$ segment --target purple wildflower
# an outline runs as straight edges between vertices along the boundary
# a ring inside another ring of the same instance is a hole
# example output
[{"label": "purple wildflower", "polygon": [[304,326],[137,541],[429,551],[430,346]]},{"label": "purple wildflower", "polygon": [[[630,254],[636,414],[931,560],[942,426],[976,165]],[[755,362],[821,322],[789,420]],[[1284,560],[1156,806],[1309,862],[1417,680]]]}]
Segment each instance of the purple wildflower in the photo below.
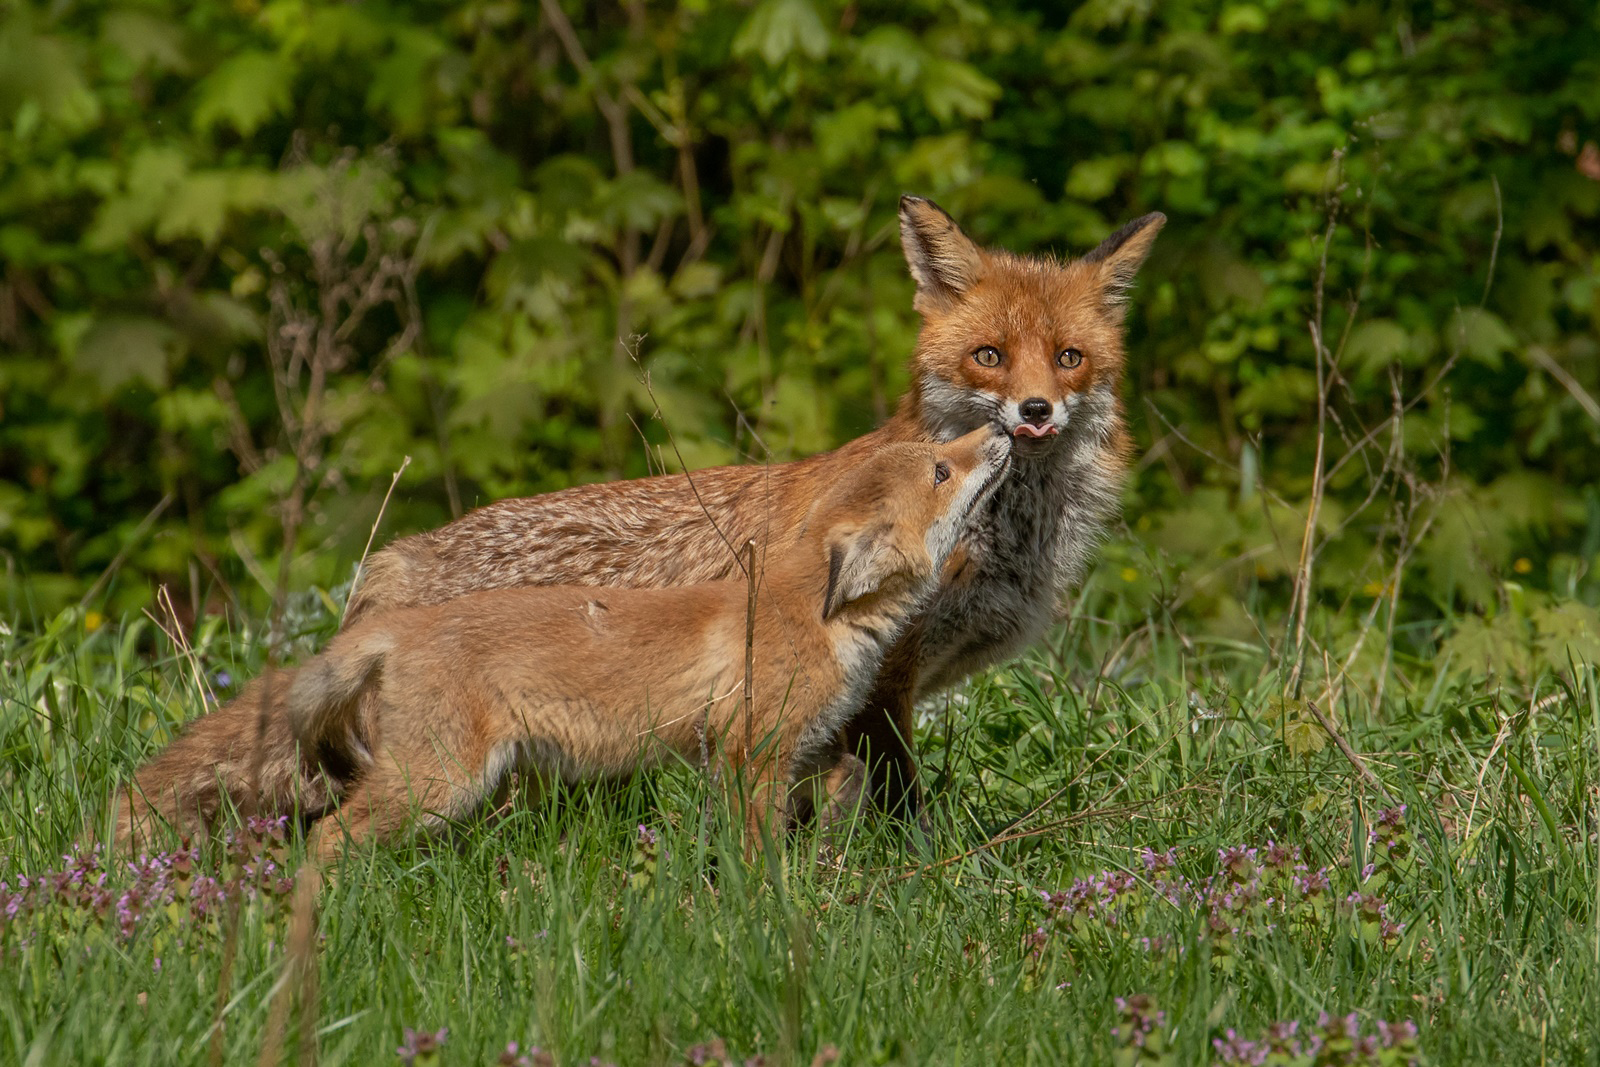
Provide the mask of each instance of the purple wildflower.
[{"label": "purple wildflower", "polygon": [[420,1061],[427,1064],[432,1061],[441,1047],[446,1043],[448,1028],[442,1028],[435,1032],[417,1031],[407,1027],[403,1029],[404,1043],[396,1049],[396,1055],[409,1067]]}]

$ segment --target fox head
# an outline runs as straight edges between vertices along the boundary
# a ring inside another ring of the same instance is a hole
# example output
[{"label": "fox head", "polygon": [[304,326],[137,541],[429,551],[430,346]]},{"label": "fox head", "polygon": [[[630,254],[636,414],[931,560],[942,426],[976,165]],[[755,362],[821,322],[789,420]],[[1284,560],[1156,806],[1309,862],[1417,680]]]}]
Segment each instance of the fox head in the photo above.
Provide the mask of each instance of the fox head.
[{"label": "fox head", "polygon": [[819,550],[828,567],[822,610],[823,619],[831,619],[847,608],[931,591],[965,531],[975,510],[984,503],[1007,471],[1013,442],[988,425],[947,443],[896,443],[878,450],[845,475],[813,505],[806,521],[810,553]]},{"label": "fox head", "polygon": [[914,306],[924,319],[913,361],[913,380],[902,409],[937,440],[949,440],[989,423],[1015,439],[1019,460],[1049,455],[1069,428],[1107,437],[1121,433],[1119,389],[1123,370],[1123,321],[1129,289],[1166,217],[1154,212],[1125,224],[1084,257],[1066,262],[980,248],[933,201],[905,195],[900,204],[901,241],[916,287]]}]

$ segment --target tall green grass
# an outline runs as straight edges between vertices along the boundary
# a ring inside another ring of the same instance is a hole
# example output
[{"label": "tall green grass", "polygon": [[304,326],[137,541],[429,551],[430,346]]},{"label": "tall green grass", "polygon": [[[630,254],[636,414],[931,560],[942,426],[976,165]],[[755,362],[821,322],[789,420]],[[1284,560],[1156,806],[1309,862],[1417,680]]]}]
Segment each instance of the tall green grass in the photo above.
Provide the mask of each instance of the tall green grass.
[{"label": "tall green grass", "polygon": [[[1371,713],[1356,701],[1335,709],[1339,730],[1392,796],[1383,801],[1332,745],[1303,755],[1268,714],[1280,681],[1264,647],[1194,642],[1153,622],[1140,632],[1084,614],[1041,650],[925,709],[919,740],[934,816],[928,837],[894,821],[863,817],[832,851],[803,833],[761,864],[747,865],[710,790],[692,771],[666,773],[610,791],[580,791],[471,821],[437,842],[358,853],[338,869],[318,914],[316,1002],[292,1013],[284,1059],[309,1042],[322,1064],[393,1063],[405,1028],[448,1031],[438,1064],[493,1064],[511,1041],[547,1049],[560,1064],[703,1062],[719,1037],[731,1061],[878,1063],[1207,1063],[1229,1030],[1252,1038],[1272,1023],[1355,1013],[1363,1035],[1382,1021],[1414,1020],[1427,1063],[1600,1063],[1600,915],[1596,852],[1600,779],[1600,679],[1584,663],[1527,691],[1433,674]],[[254,1062],[265,1040],[273,989],[284,980],[289,900],[269,893],[202,922],[184,904],[153,906],[126,937],[90,907],[26,906],[0,926],[0,1063],[207,1063],[220,1001],[224,1062]],[[260,636],[210,619],[184,652],[142,617],[88,631],[79,611],[0,636],[0,876],[14,896],[23,877],[62,868],[62,856],[104,812],[109,790],[196,713],[220,670],[236,683],[260,667]],[[1142,856],[1174,849],[1180,876],[1197,882],[1219,874],[1219,849],[1274,841],[1300,847],[1307,867],[1329,867],[1336,894],[1374,885],[1402,933],[1385,943],[1345,908],[1227,940],[1207,929],[1207,907],[1155,893]],[[1042,897],[1106,872],[1128,872],[1133,886],[1114,922],[1060,919]],[[1406,804],[1411,859],[1362,884],[1362,868],[1381,859],[1369,833],[1389,802]],[[1131,1047],[1119,1000],[1142,993],[1163,1013],[1143,1047]],[[229,864],[217,843],[206,845],[199,872],[226,874]],[[332,615],[307,613],[300,624],[309,643],[332,628]],[[109,863],[113,892],[136,876]],[[283,861],[294,866],[300,844],[292,832]]]}]

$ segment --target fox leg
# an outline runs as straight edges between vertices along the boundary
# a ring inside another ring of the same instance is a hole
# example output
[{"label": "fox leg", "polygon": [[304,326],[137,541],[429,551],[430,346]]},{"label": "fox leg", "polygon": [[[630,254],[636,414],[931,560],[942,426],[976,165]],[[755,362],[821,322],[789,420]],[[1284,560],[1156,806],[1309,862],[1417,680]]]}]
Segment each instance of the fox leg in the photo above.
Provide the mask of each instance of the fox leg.
[{"label": "fox leg", "polygon": [[430,831],[471,811],[497,789],[508,768],[487,768],[488,752],[437,753],[430,747],[424,752],[388,753],[352,788],[338,808],[317,822],[309,850],[323,866],[337,859],[347,840],[352,845],[390,841],[414,825]]},{"label": "fox leg", "polygon": [[854,753],[866,762],[872,798],[880,810],[912,819],[921,819],[922,805],[915,757],[912,745],[917,649],[915,641],[907,637],[891,649],[862,709],[847,722],[844,729],[846,751]]},{"label": "fox leg", "polygon": [[863,792],[868,780],[868,769],[860,758],[845,752],[823,778],[822,791],[826,800],[818,805],[817,824],[819,835],[829,844],[837,844],[847,833],[850,821],[859,809]]},{"label": "fox leg", "polygon": [[792,756],[800,730],[785,724],[759,742],[754,754],[745,759],[737,774],[729,777],[736,780],[741,791],[740,799],[744,806],[746,837],[745,850],[747,859],[752,860],[763,850],[765,837],[770,836],[774,843],[781,846],[782,834],[787,822],[788,801],[795,767]]}]

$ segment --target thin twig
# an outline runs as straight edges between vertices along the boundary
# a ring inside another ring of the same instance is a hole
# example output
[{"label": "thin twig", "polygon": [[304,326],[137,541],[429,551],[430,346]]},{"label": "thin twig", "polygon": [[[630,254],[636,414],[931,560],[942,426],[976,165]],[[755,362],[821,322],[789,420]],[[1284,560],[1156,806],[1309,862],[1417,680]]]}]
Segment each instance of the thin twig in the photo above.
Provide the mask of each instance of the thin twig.
[{"label": "thin twig", "polygon": [[301,994],[302,1022],[299,1047],[301,1064],[315,1063],[315,1033],[309,1017],[316,995],[315,931],[316,927],[316,902],[321,882],[320,871],[316,863],[306,863],[297,871],[288,932],[287,957],[284,973],[269,994],[270,1002],[263,1042],[257,1062],[259,1067],[278,1067],[286,1034],[292,995],[297,986]]},{"label": "thin twig", "polygon": [[1392,797],[1383,784],[1354,751],[1315,702],[1308,700],[1305,704],[1348,761],[1388,805],[1393,803]]},{"label": "thin twig", "polygon": [[669,443],[698,506],[741,570],[745,570],[745,564],[739,552],[719,524],[701,495],[669,425],[659,401],[654,392],[649,373],[640,360],[635,346],[633,359],[641,374],[641,380],[655,410],[654,415],[660,422],[667,435]]},{"label": "thin twig", "polygon": [[749,759],[754,750],[754,641],[757,587],[755,558],[756,552],[756,541],[753,537],[746,542],[747,612],[745,642],[745,672],[743,694],[745,721],[745,760]]},{"label": "thin twig", "polygon": [[377,531],[384,515],[390,499],[399,479],[411,463],[411,456],[405,455],[399,468],[395,471],[371,528],[361,557],[357,565],[341,617],[341,628],[348,612],[350,603],[354,598],[362,576],[365,561],[369,554]]},{"label": "thin twig", "polygon": [[1293,694],[1298,692],[1303,670],[1307,623],[1312,589],[1316,527],[1324,493],[1325,461],[1328,410],[1327,349],[1323,335],[1324,301],[1328,254],[1337,225],[1338,200],[1335,192],[1323,238],[1320,260],[1314,286],[1314,314],[1308,325],[1314,348],[1317,396],[1317,426],[1312,485],[1291,603],[1294,607],[1293,664],[1286,689]]},{"label": "thin twig", "polygon": [[1575,377],[1557,362],[1542,345],[1531,345],[1527,351],[1530,358],[1560,383],[1578,403],[1593,421],[1600,422],[1600,405]]},{"label": "thin twig", "polygon": [[1503,208],[1501,192],[1497,177],[1491,173],[1490,177],[1495,199],[1496,213],[1496,226],[1493,238],[1483,293],[1480,302],[1480,307],[1486,306],[1494,278],[1499,248],[1503,232]]}]

